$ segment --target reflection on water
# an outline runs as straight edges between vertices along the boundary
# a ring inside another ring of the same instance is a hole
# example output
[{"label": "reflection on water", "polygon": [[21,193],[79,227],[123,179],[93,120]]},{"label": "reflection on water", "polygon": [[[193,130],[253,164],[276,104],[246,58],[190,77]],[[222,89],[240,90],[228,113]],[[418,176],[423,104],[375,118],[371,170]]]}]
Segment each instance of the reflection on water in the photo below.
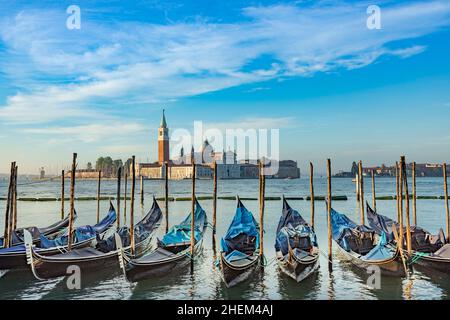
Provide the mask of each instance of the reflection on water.
[{"label": "reflection on water", "polygon": [[[221,279],[220,271],[215,264],[219,254],[220,240],[230,224],[236,209],[236,201],[218,200],[217,234],[214,242],[210,227],[205,234],[203,254],[195,261],[192,271],[189,265],[176,273],[134,284],[127,283],[117,265],[95,272],[82,273],[81,290],[68,290],[65,277],[46,281],[36,281],[28,271],[0,271],[0,299],[255,299],[284,299],[288,300],[313,299],[362,299],[450,299],[450,283],[447,275],[438,274],[417,268],[411,279],[381,277],[381,290],[371,289],[367,284],[368,274],[340,258],[334,245],[333,272],[329,273],[327,257],[326,207],[324,202],[316,202],[316,231],[320,247],[322,251],[319,270],[312,276],[299,284],[281,273],[275,260],[274,242],[276,229],[282,208],[282,201],[267,201],[265,221],[265,252],[268,264],[264,269],[254,273],[249,281],[228,290]],[[30,202],[18,201],[18,226],[45,226],[59,220],[59,202]],[[417,205],[419,224],[434,234],[445,224],[445,208],[442,200],[418,200]],[[359,221],[358,208],[354,194],[354,185],[350,179],[333,179],[333,191],[334,195],[348,195],[348,201],[333,201],[333,208],[344,213],[355,221]],[[304,197],[309,194],[309,179],[294,180],[266,180],[267,196],[285,196]],[[239,195],[253,198],[258,196],[258,181],[249,180],[219,181],[219,195]],[[21,185],[18,191],[20,197],[58,197],[60,187],[58,182],[29,185]],[[76,201],[77,217],[76,226],[94,223],[96,218],[96,201]],[[137,207],[137,220],[150,209],[153,195],[162,196],[164,183],[160,181],[145,181],[146,198],[143,207]],[[442,181],[438,178],[418,178],[417,183],[418,195],[442,195]],[[181,222],[190,210],[190,202],[176,201],[169,203],[169,225]],[[180,181],[169,183],[171,195],[177,197],[190,196],[190,181]],[[377,195],[395,195],[395,179],[383,178],[377,180]],[[92,196],[96,194],[96,181],[77,181],[76,196]],[[396,214],[395,201],[377,201],[377,208],[381,213],[394,218]],[[310,205],[308,201],[296,200],[289,203],[309,221]],[[197,186],[199,196],[212,193],[212,181],[199,180]],[[103,181],[101,194],[115,196],[115,181]],[[326,195],[326,179],[315,179],[315,195]],[[258,221],[258,201],[247,200],[245,204]],[[212,200],[200,201],[208,215],[212,214]],[[5,201],[0,201],[0,226],[3,227],[3,218]],[[106,214],[109,205],[108,201],[101,201],[101,210]],[[0,198],[6,194],[6,187],[4,183],[0,185]],[[158,236],[164,233],[165,225],[163,221]],[[372,197],[368,191],[365,197]]]}]

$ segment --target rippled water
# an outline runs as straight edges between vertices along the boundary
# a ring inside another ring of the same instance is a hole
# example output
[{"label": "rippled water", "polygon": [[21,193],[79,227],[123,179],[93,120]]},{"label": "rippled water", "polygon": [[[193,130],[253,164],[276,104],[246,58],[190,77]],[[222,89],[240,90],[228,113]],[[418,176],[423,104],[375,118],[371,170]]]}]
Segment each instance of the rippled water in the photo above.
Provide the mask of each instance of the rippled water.
[{"label": "rippled water", "polygon": [[[130,285],[115,268],[82,274],[82,290],[68,290],[64,278],[47,281],[36,281],[28,271],[0,271],[0,299],[6,299],[365,299],[450,299],[450,282],[447,277],[436,274],[424,274],[417,272],[409,279],[382,277],[380,290],[371,289],[366,284],[368,275],[345,262],[341,261],[334,248],[333,273],[329,273],[327,259],[321,255],[321,266],[316,275],[298,284],[281,274],[274,260],[275,253],[273,247],[278,220],[281,213],[282,201],[267,201],[265,221],[265,251],[269,264],[262,273],[255,274],[251,280],[231,289],[225,287],[216,268],[210,228],[204,237],[204,250],[202,256],[196,261],[192,273],[189,267],[183,272]],[[18,226],[46,226],[60,218],[60,202],[28,202],[18,201]],[[418,200],[418,224],[435,234],[445,224],[445,209],[443,200]],[[333,179],[333,195],[348,195],[348,201],[334,201],[332,207],[359,222],[358,208],[354,194],[355,186],[350,179]],[[266,196],[307,196],[309,192],[309,179],[295,180],[267,180]],[[258,197],[258,180],[237,180],[233,181],[219,181],[219,195],[239,195],[243,197]],[[58,182],[47,182],[36,184],[19,186],[19,197],[58,197],[60,187]],[[218,200],[218,237],[224,234],[233,217],[236,206],[235,201]],[[326,213],[325,202],[317,201],[316,206],[316,227],[319,243],[325,255],[327,246]],[[93,224],[96,216],[96,201],[76,201],[76,208],[79,215],[76,225]],[[443,195],[442,178],[420,178],[417,182],[418,195]],[[145,207],[138,206],[138,216],[150,208],[152,195],[163,196],[163,181],[145,181]],[[190,210],[190,202],[169,202],[170,225],[180,222]],[[77,181],[76,196],[96,196],[96,181]],[[390,178],[378,178],[377,183],[377,195],[394,195],[395,181]],[[176,196],[190,196],[190,181],[170,182],[170,194]],[[395,200],[377,200],[378,212],[391,217],[396,216]],[[298,200],[290,202],[291,206],[298,209],[308,221],[310,214],[310,202]],[[212,194],[212,181],[198,181],[197,195]],[[114,196],[116,181],[103,181],[102,194]],[[318,178],[315,182],[315,195],[325,195],[326,179]],[[258,201],[249,200],[244,203],[258,218]],[[211,221],[212,200],[200,201]],[[5,210],[5,201],[0,201],[1,227]],[[109,201],[101,201],[102,213],[106,214]],[[6,186],[0,183],[0,198],[6,194]],[[371,200],[370,187],[366,184],[366,199]]]}]

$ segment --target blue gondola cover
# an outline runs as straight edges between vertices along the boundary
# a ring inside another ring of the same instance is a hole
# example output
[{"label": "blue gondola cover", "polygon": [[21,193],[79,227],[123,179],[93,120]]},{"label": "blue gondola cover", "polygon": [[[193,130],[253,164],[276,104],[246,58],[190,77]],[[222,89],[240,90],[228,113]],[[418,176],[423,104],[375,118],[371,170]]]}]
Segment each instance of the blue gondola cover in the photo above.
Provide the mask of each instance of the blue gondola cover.
[{"label": "blue gondola cover", "polygon": [[[165,246],[179,244],[183,243],[190,242],[191,236],[191,215],[190,213],[182,223],[171,228],[171,230],[165,235],[161,241]],[[196,242],[200,240],[202,236],[204,227],[206,220],[206,213],[197,201],[195,211],[195,233],[194,235]]]},{"label": "blue gondola cover", "polygon": [[303,218],[298,211],[291,208],[285,199],[283,199],[283,212],[278,225],[277,231],[277,235],[275,245],[275,250],[280,251],[285,255],[289,253],[289,243],[293,248],[294,244],[293,242],[293,237],[297,236],[303,238],[310,237],[310,242],[313,246],[318,247],[316,235],[311,227]]},{"label": "blue gondola cover", "polygon": [[259,249],[259,234],[258,225],[255,220],[251,212],[247,210],[240,200],[238,200],[238,204],[235,215],[231,224],[225,237],[221,239],[221,251],[227,253],[230,259],[234,259],[238,256],[245,254],[241,252],[239,255],[239,251],[234,253],[229,247],[226,241],[231,241],[240,235],[244,234],[252,237],[256,237],[256,249]]}]

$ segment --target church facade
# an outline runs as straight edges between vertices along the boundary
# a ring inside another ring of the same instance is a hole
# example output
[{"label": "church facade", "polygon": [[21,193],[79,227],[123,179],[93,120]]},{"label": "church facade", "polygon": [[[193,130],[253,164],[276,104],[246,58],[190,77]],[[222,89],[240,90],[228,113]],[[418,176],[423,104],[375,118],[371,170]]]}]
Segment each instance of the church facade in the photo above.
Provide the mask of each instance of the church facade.
[{"label": "church facade", "polygon": [[[198,152],[195,152],[193,145],[189,153],[185,153],[184,147],[181,148],[179,156],[172,160],[170,157],[170,143],[169,128],[166,119],[164,109],[158,133],[158,161],[153,163],[136,163],[136,176],[141,176],[146,179],[165,179],[166,170],[168,173],[168,179],[174,180],[191,179],[193,172],[192,161],[194,158],[196,165],[196,177],[199,179],[213,179],[213,163],[217,162],[217,173],[219,179],[258,179],[258,166],[250,161],[244,161],[238,162],[236,152],[231,150],[219,152],[214,151],[213,147],[206,139]],[[300,172],[295,161],[279,161],[280,169],[278,174],[268,178],[300,178]]]}]

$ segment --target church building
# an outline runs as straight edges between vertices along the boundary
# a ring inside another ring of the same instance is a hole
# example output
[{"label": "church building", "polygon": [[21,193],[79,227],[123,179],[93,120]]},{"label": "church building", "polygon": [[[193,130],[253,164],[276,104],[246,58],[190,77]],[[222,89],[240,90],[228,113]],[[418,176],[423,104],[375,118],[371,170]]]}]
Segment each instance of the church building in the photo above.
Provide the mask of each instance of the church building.
[{"label": "church building", "polygon": [[[192,145],[190,152],[186,153],[184,147],[181,148],[179,156],[172,160],[170,154],[170,141],[169,130],[164,109],[158,132],[158,161],[153,163],[137,163],[136,168],[136,174],[139,178],[141,176],[147,179],[165,179],[166,166],[168,166],[168,170],[169,179],[173,180],[192,179],[193,169],[191,164],[194,158],[196,165],[196,177],[199,179],[211,179],[213,176],[213,166],[214,160],[217,164],[218,179],[258,179],[258,166],[247,160],[238,162],[236,151],[227,150],[229,151],[216,152],[207,139],[203,143],[200,151],[196,152]],[[275,176],[267,177],[270,178],[300,178],[300,172],[295,161],[279,161],[279,173]]]}]

